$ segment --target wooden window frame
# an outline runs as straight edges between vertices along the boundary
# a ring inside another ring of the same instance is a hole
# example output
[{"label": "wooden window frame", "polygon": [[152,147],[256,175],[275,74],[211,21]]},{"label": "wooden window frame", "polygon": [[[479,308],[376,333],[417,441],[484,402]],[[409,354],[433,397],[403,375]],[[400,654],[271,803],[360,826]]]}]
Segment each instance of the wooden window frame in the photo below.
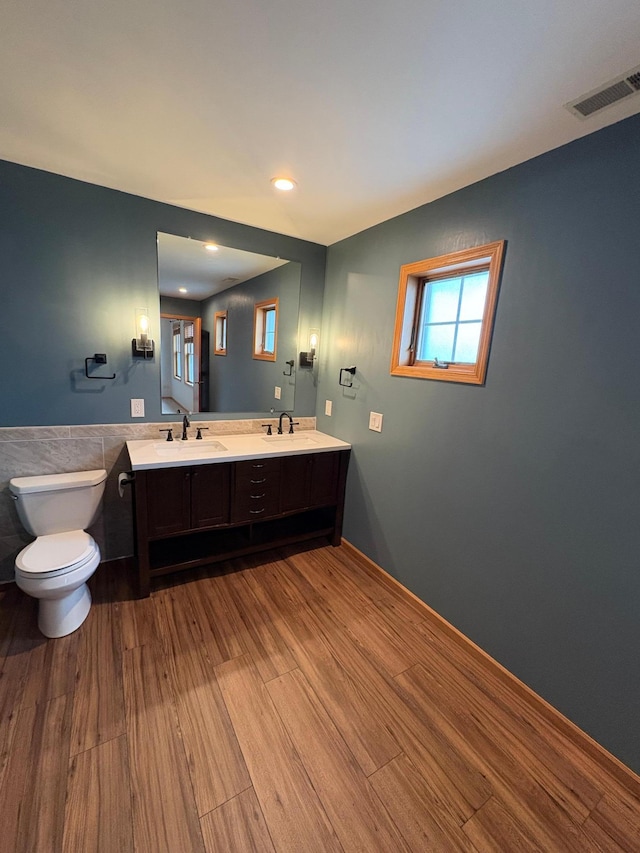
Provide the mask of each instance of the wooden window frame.
[{"label": "wooden window frame", "polygon": [[[390,373],[395,376],[419,378],[482,385],[485,381],[503,260],[505,240],[492,243],[400,266],[400,272]],[[420,361],[415,359],[415,347],[418,321],[425,284],[430,281],[453,276],[457,273],[465,273],[487,269],[489,276],[476,363],[445,362],[446,367],[436,366],[436,361]]]},{"label": "wooden window frame", "polygon": [[[214,315],[214,355],[222,356],[226,356],[227,352],[226,346],[228,329],[228,319],[227,310],[222,311],[216,311]],[[224,341],[224,345],[220,344]]]},{"label": "wooden window frame", "polygon": [[[279,298],[275,298],[255,303],[254,308],[254,335],[253,358],[259,360],[275,362],[277,357],[278,318],[279,304]],[[264,346],[264,341],[266,324],[265,320],[267,312],[275,310],[274,352],[265,351]]]}]

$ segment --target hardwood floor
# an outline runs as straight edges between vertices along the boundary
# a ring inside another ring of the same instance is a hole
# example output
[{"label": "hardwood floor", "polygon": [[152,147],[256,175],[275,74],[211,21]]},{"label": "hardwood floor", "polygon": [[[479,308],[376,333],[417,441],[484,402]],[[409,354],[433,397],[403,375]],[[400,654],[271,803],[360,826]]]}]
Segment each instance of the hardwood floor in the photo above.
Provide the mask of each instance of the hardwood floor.
[{"label": "hardwood floor", "polygon": [[216,566],[212,571],[166,578],[149,599],[132,600],[125,579],[98,572],[93,585],[94,603],[87,622],[70,637],[47,641],[36,629],[36,603],[11,585],[0,588],[0,852],[5,853],[129,853],[244,853],[248,851],[390,851],[640,851],[640,788],[597,761],[549,717],[446,631],[416,600],[342,548],[322,547],[315,550],[285,550]]}]

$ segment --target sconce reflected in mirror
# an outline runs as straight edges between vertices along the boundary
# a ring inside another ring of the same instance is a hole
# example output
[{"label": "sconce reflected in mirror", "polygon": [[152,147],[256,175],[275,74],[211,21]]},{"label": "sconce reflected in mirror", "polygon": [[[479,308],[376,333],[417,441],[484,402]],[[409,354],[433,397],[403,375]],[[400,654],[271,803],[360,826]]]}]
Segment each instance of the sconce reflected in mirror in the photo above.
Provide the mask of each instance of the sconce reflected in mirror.
[{"label": "sconce reflected in mirror", "polygon": [[319,330],[314,328],[309,330],[308,345],[309,349],[305,352],[300,352],[300,367],[305,368],[313,368],[314,362],[317,356],[316,352],[319,344]]},{"label": "sconce reflected in mirror", "polygon": [[154,343],[150,336],[150,328],[148,312],[147,308],[139,308],[136,312],[136,336],[132,341],[132,354],[134,357],[148,359],[154,357]]}]

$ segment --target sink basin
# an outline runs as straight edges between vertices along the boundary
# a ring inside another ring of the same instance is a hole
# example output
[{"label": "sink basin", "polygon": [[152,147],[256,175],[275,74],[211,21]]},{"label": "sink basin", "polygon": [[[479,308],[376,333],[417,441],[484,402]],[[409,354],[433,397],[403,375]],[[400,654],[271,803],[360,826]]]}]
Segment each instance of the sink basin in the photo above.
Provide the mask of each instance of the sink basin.
[{"label": "sink basin", "polygon": [[183,455],[198,455],[210,453],[226,451],[227,447],[217,440],[213,439],[203,439],[199,440],[187,441],[175,440],[171,442],[165,441],[154,442],[153,447],[156,453],[161,456],[173,457]]},{"label": "sink basin", "polygon": [[303,434],[284,434],[280,435],[263,436],[262,440],[269,444],[282,445],[296,447],[301,447],[307,445],[315,445],[318,443],[315,439]]}]

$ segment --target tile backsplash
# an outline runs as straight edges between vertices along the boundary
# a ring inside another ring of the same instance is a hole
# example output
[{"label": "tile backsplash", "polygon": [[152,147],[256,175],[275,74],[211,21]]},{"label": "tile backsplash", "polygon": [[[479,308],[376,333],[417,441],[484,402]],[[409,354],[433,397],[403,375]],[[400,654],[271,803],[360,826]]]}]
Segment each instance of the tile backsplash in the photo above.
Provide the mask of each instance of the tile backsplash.
[{"label": "tile backsplash", "polygon": [[[15,555],[33,539],[21,526],[9,490],[9,480],[14,477],[106,468],[108,474],[102,513],[90,531],[100,546],[103,561],[134,554],[131,489],[126,489],[123,499],[118,496],[117,481],[118,474],[130,468],[125,442],[134,439],[157,438],[159,429],[166,427],[166,423],[130,423],[77,426],[15,427],[0,428],[0,583],[12,580]],[[271,422],[277,425],[277,418],[195,421],[191,430],[198,426],[207,426],[209,436],[262,431],[262,424]],[[315,429],[315,418],[299,418],[299,429]]]}]

